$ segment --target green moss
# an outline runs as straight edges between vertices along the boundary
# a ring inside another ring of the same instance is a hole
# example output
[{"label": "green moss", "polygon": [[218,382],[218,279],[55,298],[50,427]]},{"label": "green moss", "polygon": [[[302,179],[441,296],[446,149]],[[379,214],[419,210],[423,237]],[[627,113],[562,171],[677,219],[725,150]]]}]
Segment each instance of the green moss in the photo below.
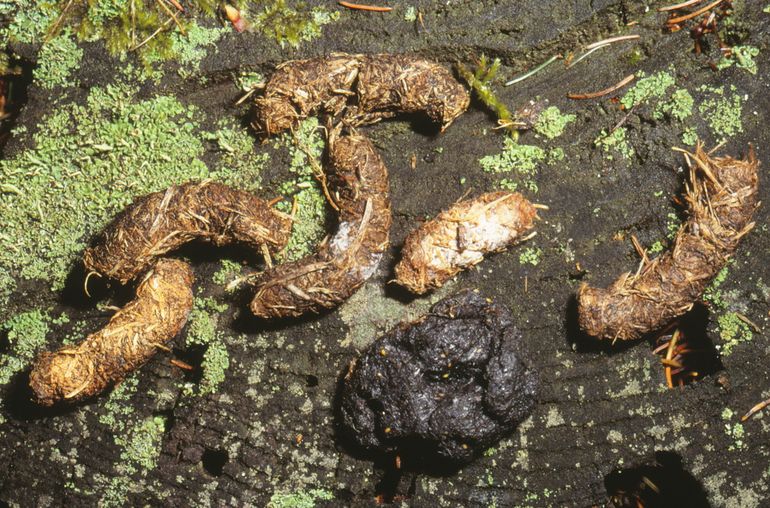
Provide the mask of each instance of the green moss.
[{"label": "green moss", "polygon": [[724,309],[726,306],[721,288],[722,284],[726,281],[729,273],[729,264],[728,266],[723,267],[714,279],[704,291],[703,300],[709,303],[714,309]]},{"label": "green moss", "polygon": [[265,78],[261,73],[249,71],[239,72],[235,77],[235,82],[239,89],[244,92],[248,92],[262,85],[266,82]]},{"label": "green moss", "polygon": [[[204,298],[196,297],[193,309],[188,320],[189,324],[186,339],[187,346],[205,346],[201,367],[203,371],[198,393],[202,395],[214,393],[225,378],[225,372],[229,366],[229,358],[222,333],[217,330],[219,318],[217,314],[224,312],[229,307],[225,304],[221,304],[212,298]],[[186,390],[187,394],[193,394],[192,385]]]},{"label": "green moss", "polygon": [[178,71],[182,77],[188,77],[200,71],[200,64],[207,54],[210,47],[215,47],[217,41],[230,30],[227,28],[205,28],[192,21],[187,28],[185,35],[175,31],[172,35],[172,51],[181,65]]},{"label": "green moss", "polygon": [[516,171],[522,174],[530,176],[535,174],[538,166],[542,162],[546,159],[547,153],[543,148],[532,145],[522,145],[510,138],[504,139],[504,147],[501,154],[486,156],[479,160],[480,165],[485,172],[495,173]]},{"label": "green moss", "polygon": [[275,40],[282,46],[288,45],[296,47],[302,42],[309,41],[321,35],[323,26],[339,19],[339,12],[332,12],[322,7],[308,7],[304,2],[290,2],[286,0],[252,0],[251,3],[242,2],[242,14],[249,22],[254,29]]},{"label": "green moss", "polygon": [[660,72],[638,80],[635,85],[628,90],[621,99],[621,103],[627,110],[645,103],[653,99],[659,99],[665,96],[668,89],[675,84],[675,78],[670,72],[664,71]]},{"label": "green moss", "polygon": [[9,24],[0,30],[0,47],[4,47],[11,41],[23,43],[32,43],[39,42],[45,34],[48,27],[55,21],[58,16],[57,2],[50,0],[15,0],[7,1],[0,2],[0,19],[11,20]]},{"label": "green moss", "polygon": [[678,232],[680,228],[682,223],[680,218],[677,214],[673,212],[669,212],[667,215],[666,226],[666,235],[668,239],[673,239]]},{"label": "green moss", "polygon": [[697,143],[698,139],[697,131],[692,127],[686,127],[681,136],[682,142],[686,145],[693,146]]},{"label": "green moss", "polygon": [[541,249],[536,247],[527,247],[520,253],[519,260],[521,265],[528,264],[536,266],[540,263],[543,253]]},{"label": "green moss", "polygon": [[228,368],[230,363],[227,348],[221,340],[217,340],[209,344],[203,356],[203,360],[201,364],[203,374],[200,385],[200,394],[203,395],[215,393],[218,389],[220,385],[225,379],[225,373]]},{"label": "green moss", "polygon": [[468,84],[478,97],[496,116],[500,125],[505,126],[515,139],[518,135],[513,115],[508,108],[497,96],[495,92],[492,88],[492,84],[499,70],[501,63],[499,58],[494,59],[490,64],[486,56],[482,54],[480,58],[479,64],[473,73],[460,63],[457,68],[460,75]]},{"label": "green moss", "polygon": [[558,107],[552,106],[545,109],[538,117],[534,125],[534,130],[548,139],[553,139],[562,135],[567,125],[576,120],[576,115],[572,114],[562,114]]},{"label": "green moss", "polygon": [[557,159],[559,154],[553,151],[550,153],[540,147],[532,145],[522,145],[512,138],[505,138],[503,151],[498,154],[483,157],[478,161],[485,172],[495,173],[514,172],[518,175],[518,182],[504,177],[498,184],[501,187],[510,190],[520,185],[536,193],[538,189],[535,179],[539,165],[549,159]]},{"label": "green moss", "polygon": [[410,5],[411,6],[408,6],[404,14],[404,20],[408,22],[415,22],[417,19],[417,13],[415,7]]},{"label": "green moss", "polygon": [[754,337],[748,324],[739,317],[737,313],[733,312],[728,312],[718,317],[717,322],[721,339],[723,344],[717,346],[723,355],[729,355],[738,344],[749,341]]},{"label": "green moss", "polygon": [[271,497],[268,504],[268,508],[313,508],[317,500],[330,501],[334,499],[333,493],[324,489],[313,489],[307,492],[303,491],[292,493],[274,493]]},{"label": "green moss", "polygon": [[261,187],[261,173],[270,159],[269,153],[258,153],[255,149],[255,138],[247,129],[239,125],[232,119],[222,119],[217,123],[218,131],[204,134],[204,138],[216,144],[220,156],[212,176],[222,182],[243,190],[256,191]]},{"label": "green moss", "polygon": [[141,471],[149,471],[155,468],[159,457],[161,440],[165,427],[165,418],[158,416],[144,419],[140,424],[130,431],[128,436],[115,435],[115,441],[122,449],[120,456],[122,473],[132,474]]},{"label": "green moss", "polygon": [[78,83],[70,78],[70,73],[79,66],[84,51],[79,48],[73,39],[69,30],[65,30],[58,36],[46,42],[42,47],[38,56],[38,65],[33,72],[35,82],[44,88],[50,89],[56,86],[74,86]]},{"label": "green moss", "polygon": [[743,438],[745,434],[745,430],[742,424],[738,422],[734,423],[730,423],[733,418],[737,415],[729,408],[725,408],[721,415],[722,418],[725,422],[724,428],[727,435],[733,439],[733,443],[729,446],[729,450],[733,451],[734,450],[743,448],[744,446]]},{"label": "green moss", "polygon": [[595,146],[602,148],[606,154],[605,158],[609,160],[613,160],[616,153],[621,155],[625,159],[629,159],[635,155],[635,152],[627,140],[627,131],[625,127],[620,127],[608,133],[604,128],[594,142]]},{"label": "green moss", "polygon": [[212,298],[204,298],[196,297],[194,301],[194,305],[188,320],[188,329],[186,337],[186,342],[187,346],[207,346],[217,340],[217,334],[218,314],[227,310],[228,306],[225,304],[221,304]]},{"label": "green moss", "polygon": [[692,115],[694,103],[694,99],[688,90],[684,89],[678,89],[673,93],[668,101],[660,102],[656,107],[653,113],[653,118],[660,119],[667,117],[681,122],[688,118]]},{"label": "green moss", "polygon": [[649,254],[657,254],[663,251],[664,250],[664,246],[662,242],[661,241],[657,241],[651,245],[648,250]]},{"label": "green moss", "polygon": [[735,91],[735,86],[731,87],[732,96],[725,93],[724,87],[701,89],[712,92],[713,96],[703,101],[699,107],[699,111],[710,127],[714,135],[721,140],[734,135],[743,131],[742,119],[742,113],[743,103],[742,99]]},{"label": "green moss", "polygon": [[315,251],[316,246],[326,235],[326,221],[329,211],[323,191],[314,175],[314,171],[321,171],[321,158],[325,145],[324,138],[320,135],[318,119],[314,117],[303,121],[293,134],[289,133],[283,135],[277,142],[277,147],[288,148],[290,159],[288,171],[296,177],[281,184],[278,189],[278,193],[287,199],[279,203],[279,208],[288,213],[292,211],[294,201],[296,204],[296,213],[291,236],[287,246],[280,255],[282,261],[290,261],[298,259]]},{"label": "green moss", "polygon": [[240,263],[226,259],[222,259],[220,262],[220,267],[213,275],[212,280],[216,285],[226,286],[241,275],[243,267]]},{"label": "green moss", "polygon": [[0,386],[7,384],[15,374],[25,369],[34,358],[38,351],[45,346],[47,334],[49,330],[49,323],[50,317],[47,313],[40,310],[33,310],[13,316],[0,324],[0,331],[5,332],[9,348],[0,359]]}]

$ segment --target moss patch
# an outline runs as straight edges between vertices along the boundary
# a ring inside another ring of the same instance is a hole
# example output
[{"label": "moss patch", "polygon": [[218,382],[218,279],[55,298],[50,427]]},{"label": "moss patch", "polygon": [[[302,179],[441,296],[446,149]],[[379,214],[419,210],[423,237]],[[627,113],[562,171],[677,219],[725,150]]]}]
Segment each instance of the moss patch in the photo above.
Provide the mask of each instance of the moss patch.
[{"label": "moss patch", "polygon": [[517,174],[517,179],[503,178],[498,183],[498,187],[513,190],[521,186],[533,192],[537,192],[538,188],[535,178],[538,172],[540,165],[546,163],[551,164],[564,159],[564,153],[562,149],[558,148],[549,151],[539,146],[519,144],[517,140],[507,137],[504,141],[503,151],[499,154],[486,156],[478,160],[484,172],[495,173],[513,173]]},{"label": "moss patch", "polygon": [[572,114],[562,114],[558,107],[552,106],[545,109],[538,117],[534,125],[534,131],[550,140],[562,135],[567,125],[576,120],[576,115]]},{"label": "moss patch", "polygon": [[675,84],[675,77],[669,72],[665,71],[661,71],[650,76],[638,80],[635,85],[628,90],[621,99],[621,104],[627,109],[635,107],[654,99],[659,99],[665,96],[669,88]]},{"label": "moss patch", "polygon": [[627,140],[627,128],[620,127],[609,133],[604,129],[600,132],[598,137],[594,141],[595,146],[602,148],[605,153],[605,158],[609,160],[614,160],[615,154],[619,154],[623,159],[629,159],[635,155],[635,152]]},{"label": "moss patch", "polygon": [[702,87],[700,91],[710,92],[711,96],[703,101],[699,107],[699,111],[710,127],[712,132],[720,141],[743,131],[742,119],[743,101],[741,97],[736,92],[736,87],[730,86],[730,93],[727,94],[724,87],[713,88],[709,87]]},{"label": "moss patch", "polygon": [[0,331],[5,332],[9,347],[0,360],[0,387],[7,384],[15,374],[25,369],[34,358],[38,351],[42,349],[46,342],[46,334],[48,333],[50,316],[41,310],[33,310],[18,314],[8,319],[0,325]]},{"label": "moss patch", "polygon": [[[195,298],[194,307],[190,315],[186,342],[186,346],[202,346],[206,348],[203,354],[203,359],[201,363],[202,373],[201,381],[198,390],[199,395],[214,394],[225,379],[225,373],[230,364],[229,357],[224,341],[224,335],[217,330],[219,318],[218,314],[227,310],[227,305],[218,303],[214,298]],[[189,395],[194,393],[194,385],[187,385],[184,391]]]},{"label": "moss patch", "polygon": [[278,204],[278,208],[288,213],[292,211],[293,203],[296,202],[296,213],[289,242],[280,256],[284,262],[298,259],[315,251],[316,246],[326,235],[326,219],[329,212],[321,186],[314,176],[314,167],[321,168],[321,158],[325,145],[324,139],[321,135],[317,118],[313,117],[303,121],[295,132],[284,134],[277,142],[276,148],[288,147],[290,158],[289,171],[295,177],[279,185],[278,193],[287,199]]},{"label": "moss patch", "polygon": [[745,321],[740,318],[736,312],[728,312],[718,317],[717,321],[720,337],[723,341],[721,345],[716,345],[723,355],[729,355],[738,344],[749,341],[754,337],[750,327]]},{"label": "moss patch", "polygon": [[71,72],[79,66],[84,51],[79,48],[73,39],[70,32],[66,30],[60,35],[50,40],[43,45],[38,56],[38,64],[33,73],[35,82],[43,88],[50,89],[56,86],[74,86],[78,82],[70,77]]},{"label": "moss patch", "polygon": [[329,501],[334,499],[333,495],[330,491],[322,489],[313,489],[309,491],[303,491],[292,493],[274,493],[271,498],[268,504],[268,508],[314,508],[317,500]]}]

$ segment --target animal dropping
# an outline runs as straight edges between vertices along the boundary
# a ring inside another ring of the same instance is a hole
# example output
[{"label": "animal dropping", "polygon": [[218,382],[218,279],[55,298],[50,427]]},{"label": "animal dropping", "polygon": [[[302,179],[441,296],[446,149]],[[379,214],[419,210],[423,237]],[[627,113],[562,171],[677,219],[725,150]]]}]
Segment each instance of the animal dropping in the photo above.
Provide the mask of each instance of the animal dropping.
[{"label": "animal dropping", "polygon": [[250,308],[256,316],[268,318],[294,317],[335,307],[355,292],[374,272],[388,244],[391,215],[387,169],[371,142],[366,138],[357,134],[341,135],[338,127],[329,135],[329,167],[327,181],[333,199],[339,210],[339,225],[336,233],[322,242],[316,253],[291,263],[282,264],[267,270],[256,281],[257,291]]},{"label": "animal dropping", "polygon": [[171,341],[183,329],[193,305],[193,274],[190,266],[181,261],[172,259],[159,259],[137,287],[136,297],[112,317],[106,326],[77,345],[64,347],[54,352],[44,352],[38,357],[30,375],[30,385],[38,403],[47,406],[60,402],[75,402],[91,397],[120,381],[151,358],[159,348]]},{"label": "animal dropping", "polygon": [[671,249],[650,262],[645,258],[636,274],[625,273],[606,289],[583,285],[578,292],[579,325],[587,334],[598,338],[612,340],[638,339],[651,332],[659,330],[688,311],[701,297],[706,287],[720,271],[737,248],[740,241],[753,227],[752,217],[758,205],[758,162],[752,148],[747,158],[740,160],[730,157],[711,157],[698,145],[695,154],[687,154],[688,163],[692,157],[697,165],[690,165],[690,182],[685,195],[689,216],[676,235]]},{"label": "animal dropping", "polygon": [[473,291],[467,290],[437,302],[427,315],[412,323],[403,323],[378,339],[350,365],[341,389],[340,422],[346,435],[351,437],[357,445],[374,454],[396,454],[406,466],[423,467],[465,464],[514,430],[532,412],[535,402],[537,384],[536,375],[522,356],[520,332],[514,327],[510,311],[504,307],[490,302]]},{"label": "animal dropping", "polygon": [[402,258],[395,269],[397,283],[418,294],[422,294],[439,287],[459,272],[481,262],[487,253],[499,251],[524,239],[523,235],[533,228],[536,211],[536,207],[520,194],[500,191],[487,193],[472,199],[459,201],[433,219],[426,222],[407,236],[402,253]]},{"label": "animal dropping", "polygon": [[291,218],[250,193],[211,181],[185,183],[139,198],[115,219],[85,252],[84,261],[87,270],[113,278],[125,283],[144,273],[156,258],[193,240],[206,240],[218,246],[240,243],[267,254],[279,251],[287,244],[290,234]]},{"label": "animal dropping", "polygon": [[296,126],[303,119],[314,114],[323,113],[335,116],[345,111],[346,122],[351,125],[373,123],[400,113],[412,113],[423,112],[445,129],[468,108],[470,100],[468,92],[454,77],[449,70],[438,64],[415,56],[380,54],[371,55],[336,53],[330,56],[305,60],[289,61],[278,67],[266,84],[264,95],[255,101],[256,112],[254,126],[257,131],[271,135]]}]

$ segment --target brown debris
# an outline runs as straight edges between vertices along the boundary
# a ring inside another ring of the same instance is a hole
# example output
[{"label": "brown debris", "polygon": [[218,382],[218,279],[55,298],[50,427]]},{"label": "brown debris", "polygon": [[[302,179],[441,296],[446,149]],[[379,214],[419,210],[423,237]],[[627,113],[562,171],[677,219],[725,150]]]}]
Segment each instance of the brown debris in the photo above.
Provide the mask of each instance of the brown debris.
[{"label": "brown debris", "polygon": [[82,400],[97,394],[123,379],[153,356],[158,348],[162,348],[177,335],[185,324],[193,304],[192,284],[193,274],[190,266],[180,260],[160,259],[138,286],[136,297],[112,317],[106,326],[77,345],[64,347],[55,352],[44,352],[38,358],[30,374],[30,385],[37,400],[42,405],[49,406],[61,401],[72,402]]},{"label": "brown debris", "polygon": [[371,142],[358,134],[340,135],[338,131],[330,133],[327,182],[339,210],[339,226],[336,233],[322,242],[316,253],[296,261],[279,265],[263,273],[256,281],[257,291],[250,307],[256,316],[268,318],[294,317],[335,307],[355,292],[374,272],[388,244],[391,215],[387,169]]},{"label": "brown debris", "polygon": [[269,203],[249,193],[210,181],[185,183],[139,198],[111,223],[83,256],[86,269],[118,280],[125,283],[142,274],[156,258],[192,240],[202,239],[220,246],[235,243],[242,243],[260,252],[268,251],[277,252],[285,246],[289,238],[291,221],[290,217],[272,208]]},{"label": "brown debris", "polygon": [[454,78],[449,70],[438,64],[415,56],[379,54],[371,55],[336,53],[326,57],[286,62],[278,67],[266,84],[264,95],[255,101],[256,117],[253,126],[260,132],[271,135],[296,126],[300,120],[318,113],[337,115],[350,106],[347,121],[351,126],[372,123],[399,113],[424,112],[445,129],[469,106],[469,95],[463,86]]},{"label": "brown debris", "polygon": [[482,261],[486,253],[500,251],[522,239],[522,235],[531,229],[536,215],[536,208],[520,194],[500,191],[484,194],[476,198],[457,202],[450,208],[410,233],[405,241],[401,260],[395,269],[397,283],[418,294],[440,287],[457,273]]},{"label": "brown debris", "polygon": [[640,338],[646,334],[660,329],[688,311],[700,298],[704,290],[735,251],[741,238],[751,230],[754,224],[751,220],[758,203],[758,162],[752,148],[745,160],[737,160],[731,157],[712,158],[698,145],[695,155],[690,155],[698,164],[690,167],[690,181],[685,198],[689,208],[689,217],[678,232],[671,249],[650,262],[644,262],[636,274],[625,273],[607,289],[594,288],[584,284],[578,292],[579,321],[581,328],[591,336],[611,340],[627,340]]}]

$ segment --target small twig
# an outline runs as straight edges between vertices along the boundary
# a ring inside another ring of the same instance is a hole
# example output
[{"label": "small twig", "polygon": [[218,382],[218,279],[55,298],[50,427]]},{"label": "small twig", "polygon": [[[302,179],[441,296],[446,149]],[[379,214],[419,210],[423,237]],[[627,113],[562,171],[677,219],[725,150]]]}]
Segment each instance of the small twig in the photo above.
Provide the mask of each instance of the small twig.
[{"label": "small twig", "polygon": [[752,407],[748,412],[741,417],[741,421],[744,422],[753,416],[753,415],[769,406],[770,406],[770,399],[761,402]]},{"label": "small twig", "polygon": [[698,4],[705,0],[689,0],[684,2],[674,5],[658,8],[658,12],[666,12],[670,11],[677,10]]},{"label": "small twig", "polygon": [[567,69],[571,68],[578,63],[589,56],[594,52],[602,48],[609,46],[609,44],[603,44],[605,45],[597,46],[592,49],[585,52],[581,56],[574,60],[568,63],[566,66]]},{"label": "small twig", "polygon": [[618,42],[629,40],[633,40],[641,38],[641,36],[637,34],[628,35],[618,36],[602,40],[588,45],[585,49],[588,50],[612,44]]},{"label": "small twig", "polygon": [[157,29],[149,36],[145,39],[139,44],[130,49],[130,51],[135,51],[141,48],[162,31],[175,19],[169,18]]},{"label": "small twig", "polygon": [[505,83],[504,86],[509,86],[517,83],[529,78],[542,70],[557,60],[562,58],[562,54],[558,54],[553,56],[543,63],[531,70],[521,75],[520,75]]},{"label": "small twig", "polygon": [[170,364],[184,370],[190,371],[194,370],[194,367],[180,360],[175,359],[171,359]]},{"label": "small twig", "polygon": [[622,88],[632,82],[635,78],[635,74],[630,74],[619,82],[605,89],[596,92],[579,94],[572,93],[567,95],[568,98],[575,100],[595,99],[612,93]]},{"label": "small twig", "polygon": [[712,3],[694,12],[688,14],[673,18],[669,19],[667,22],[668,25],[673,25],[692,19],[701,15],[711,10],[719,5],[725,1],[723,0],[717,0]]},{"label": "small twig", "polygon": [[172,18],[182,34],[182,35],[186,35],[185,29],[179,21],[175,13],[165,4],[164,0],[157,0],[157,2],[166,13]]},{"label": "small twig", "polygon": [[341,0],[337,2],[339,5],[350,9],[357,10],[376,12],[389,12],[393,10],[392,7],[377,6],[360,4],[351,3],[346,1]]}]

